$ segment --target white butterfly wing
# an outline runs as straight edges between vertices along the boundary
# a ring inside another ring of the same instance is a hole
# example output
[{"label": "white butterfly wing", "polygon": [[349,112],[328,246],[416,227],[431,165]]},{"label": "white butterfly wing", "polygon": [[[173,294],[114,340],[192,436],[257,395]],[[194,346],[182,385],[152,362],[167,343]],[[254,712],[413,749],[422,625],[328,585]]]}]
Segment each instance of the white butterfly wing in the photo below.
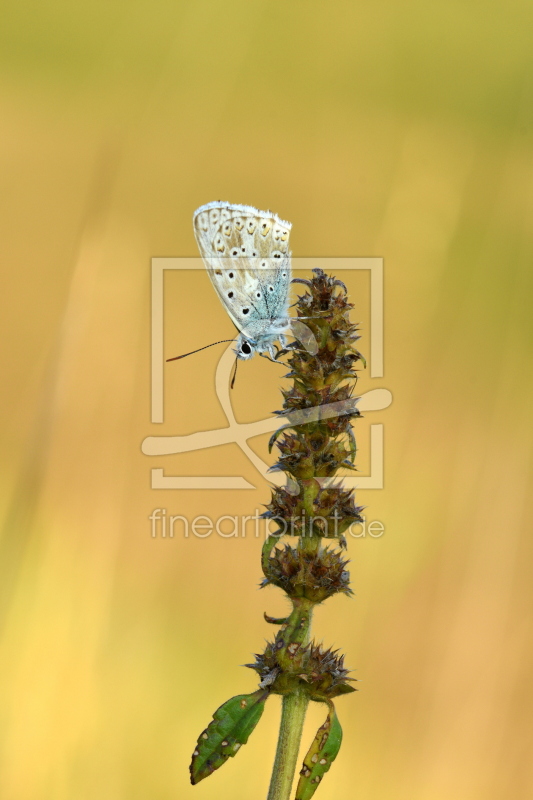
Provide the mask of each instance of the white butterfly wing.
[{"label": "white butterfly wing", "polygon": [[199,248],[214,287],[220,299],[237,328],[251,336],[267,333],[272,323],[287,316],[287,298],[291,278],[289,240],[291,225],[270,212],[264,212],[248,206],[214,202],[201,207],[194,213],[194,229]]}]

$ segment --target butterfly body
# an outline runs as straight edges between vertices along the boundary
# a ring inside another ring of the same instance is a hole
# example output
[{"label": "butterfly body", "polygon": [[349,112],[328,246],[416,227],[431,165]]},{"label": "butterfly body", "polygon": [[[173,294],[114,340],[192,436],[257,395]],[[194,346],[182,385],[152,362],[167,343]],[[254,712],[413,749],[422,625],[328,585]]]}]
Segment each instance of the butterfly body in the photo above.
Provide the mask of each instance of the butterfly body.
[{"label": "butterfly body", "polygon": [[253,207],[216,201],[200,207],[193,216],[194,230],[199,249],[214,287],[222,303],[239,332],[236,350],[237,357],[247,360],[257,352],[275,356],[275,341],[285,344],[285,332],[289,330],[288,295],[291,278],[289,239],[291,225],[269,211],[259,211]]}]

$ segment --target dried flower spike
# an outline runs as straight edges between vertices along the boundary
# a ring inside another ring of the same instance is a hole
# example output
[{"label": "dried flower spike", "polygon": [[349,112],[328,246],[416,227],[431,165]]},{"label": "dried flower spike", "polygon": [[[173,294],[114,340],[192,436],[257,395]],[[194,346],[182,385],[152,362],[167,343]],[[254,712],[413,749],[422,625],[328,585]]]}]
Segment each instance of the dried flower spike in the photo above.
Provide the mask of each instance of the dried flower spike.
[{"label": "dried flower spike", "polygon": [[[283,392],[283,409],[276,413],[285,420],[270,442],[280,453],[274,468],[287,474],[287,486],[272,488],[272,496],[263,516],[275,522],[278,528],[266,541],[262,552],[263,586],[273,585],[283,590],[293,606],[288,618],[264,617],[268,623],[279,626],[276,636],[248,666],[257,672],[260,680],[257,692],[232,698],[216,712],[214,720],[198,740],[191,769],[193,783],[208,775],[228,759],[245,742],[259,718],[268,694],[278,694],[283,696],[280,736],[267,800],[289,800],[306,708],[311,700],[328,704],[328,714],[303,762],[296,794],[297,800],[310,800],[337,754],[343,734],[331,699],[355,691],[342,654],[309,641],[313,607],[339,592],[350,596],[348,561],[344,556],[344,533],[353,524],[362,520],[361,507],[356,505],[353,491],[344,489],[336,475],[340,469],[354,470],[356,448],[351,422],[359,416],[353,395],[357,364],[365,362],[355,345],[359,337],[349,317],[352,306],[348,301],[344,283],[315,268],[312,280],[294,279],[307,288],[296,304],[297,313],[311,332],[317,346],[306,347],[296,340],[277,355],[287,357],[291,387]],[[275,546],[285,536],[295,537],[296,545]],[[339,549],[323,544],[324,539],[337,541]]]}]

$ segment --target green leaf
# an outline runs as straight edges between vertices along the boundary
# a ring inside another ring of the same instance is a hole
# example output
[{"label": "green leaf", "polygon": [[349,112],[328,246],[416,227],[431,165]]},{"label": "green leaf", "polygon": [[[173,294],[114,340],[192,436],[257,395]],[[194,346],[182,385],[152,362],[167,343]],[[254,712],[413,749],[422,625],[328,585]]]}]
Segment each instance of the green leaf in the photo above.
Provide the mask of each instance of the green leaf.
[{"label": "green leaf", "polygon": [[267,576],[270,556],[272,549],[275,545],[280,539],[282,534],[277,533],[275,534],[270,534],[266,539],[263,545],[262,550],[261,562],[262,564],[263,573]]},{"label": "green leaf", "polygon": [[356,442],[352,427],[350,425],[346,431],[348,438],[349,445],[350,449],[350,459],[352,464],[354,464],[356,455]]},{"label": "green leaf", "polygon": [[342,730],[332,703],[328,703],[330,709],[325,723],[320,727],[310,748],[304,759],[296,792],[295,800],[308,800],[312,797],[324,775],[330,768],[339,751],[342,740]]},{"label": "green leaf", "polygon": [[269,694],[268,690],[261,689],[251,694],[239,695],[232,698],[217,709],[213,716],[213,720],[198,739],[193,755],[190,767],[191,781],[193,785],[207,777],[225,763],[229,757],[234,757],[242,745],[245,744],[258,722],[263,712],[266,699]]},{"label": "green leaf", "polygon": [[268,448],[269,453],[271,453],[273,445],[281,433],[292,426],[286,424],[277,429],[272,435],[269,439]]},{"label": "green leaf", "polygon": [[289,617],[285,617],[279,618],[272,617],[265,612],[264,613],[264,618],[266,622],[271,624],[280,625],[287,623],[289,619]]}]

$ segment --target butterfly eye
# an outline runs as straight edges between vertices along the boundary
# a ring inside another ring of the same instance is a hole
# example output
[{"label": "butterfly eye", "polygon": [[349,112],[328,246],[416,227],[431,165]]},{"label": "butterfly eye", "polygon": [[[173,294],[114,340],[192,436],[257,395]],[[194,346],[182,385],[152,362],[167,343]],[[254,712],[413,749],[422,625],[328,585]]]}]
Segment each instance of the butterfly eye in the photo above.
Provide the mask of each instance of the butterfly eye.
[{"label": "butterfly eye", "polygon": [[243,308],[242,311],[243,315],[247,315],[249,312],[249,308]]},{"label": "butterfly eye", "polygon": [[250,346],[247,342],[243,342],[241,346],[241,352],[245,355],[250,355],[252,351],[251,347]]},{"label": "butterfly eye", "polygon": [[226,236],[230,236],[231,234],[232,227],[230,222],[226,222],[223,226],[223,232]]},{"label": "butterfly eye", "polygon": [[230,291],[227,296],[228,296],[228,298],[232,299],[234,295],[234,293]]},{"label": "butterfly eye", "polygon": [[256,225],[255,221],[251,218],[247,223],[246,228],[248,233],[251,234],[254,232]]}]

